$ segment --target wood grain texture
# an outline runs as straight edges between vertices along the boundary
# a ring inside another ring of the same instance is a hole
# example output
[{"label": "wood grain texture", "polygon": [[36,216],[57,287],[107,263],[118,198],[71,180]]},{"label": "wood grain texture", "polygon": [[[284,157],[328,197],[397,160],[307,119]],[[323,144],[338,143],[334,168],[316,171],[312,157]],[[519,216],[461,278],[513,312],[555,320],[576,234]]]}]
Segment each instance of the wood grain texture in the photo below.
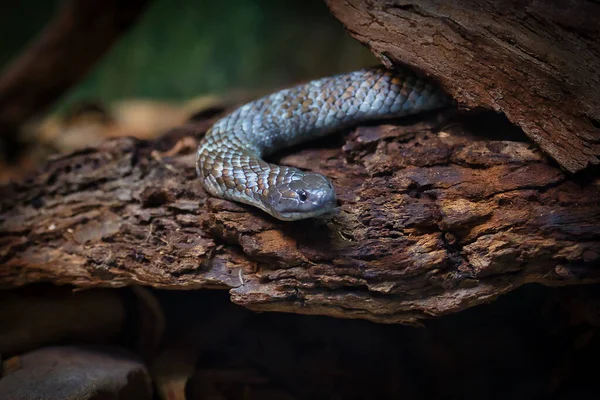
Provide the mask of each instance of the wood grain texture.
[{"label": "wood grain texture", "polygon": [[0,188],[0,285],[6,288],[42,281],[86,287],[117,287],[134,284],[173,289],[217,288],[230,291],[233,301],[255,310],[318,314],[391,323],[417,323],[420,319],[451,313],[491,300],[528,282],[556,285],[600,282],[598,263],[600,256],[600,184],[596,176],[570,176],[554,165],[525,136],[489,116],[458,118],[439,131],[434,115],[431,120],[364,126],[291,152],[274,161],[331,176],[342,207],[332,218],[281,222],[252,207],[207,196],[195,175],[195,143],[172,153],[164,152],[186,137],[196,138],[210,126],[211,121],[192,122],[151,143],[125,138],[54,159],[28,180]]},{"label": "wood grain texture", "polygon": [[444,88],[466,108],[483,107],[503,113],[567,171],[576,172],[598,163],[600,155],[600,34],[600,3],[588,0],[538,1],[526,0],[501,1],[463,0],[448,2],[436,0],[382,0],[325,0],[333,14],[341,21],[352,36],[367,46],[385,63],[407,64],[437,78]]}]

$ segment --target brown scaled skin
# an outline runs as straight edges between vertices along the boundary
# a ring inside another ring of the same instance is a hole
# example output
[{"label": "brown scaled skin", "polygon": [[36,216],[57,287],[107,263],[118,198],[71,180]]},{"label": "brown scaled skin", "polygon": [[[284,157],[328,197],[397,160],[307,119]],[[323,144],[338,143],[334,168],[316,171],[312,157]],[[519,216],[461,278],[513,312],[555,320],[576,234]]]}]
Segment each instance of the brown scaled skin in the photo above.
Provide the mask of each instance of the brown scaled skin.
[{"label": "brown scaled skin", "polygon": [[214,196],[252,205],[281,220],[296,220],[314,217],[331,212],[335,207],[335,191],[329,179],[319,174],[305,172],[295,168],[267,163],[260,158],[282,148],[320,137],[364,121],[399,117],[439,108],[451,104],[451,99],[438,87],[431,82],[407,69],[386,70],[382,66],[357,71],[316,80],[260,98],[243,106],[216,122],[202,140],[197,151],[197,171],[203,185],[209,193]]}]

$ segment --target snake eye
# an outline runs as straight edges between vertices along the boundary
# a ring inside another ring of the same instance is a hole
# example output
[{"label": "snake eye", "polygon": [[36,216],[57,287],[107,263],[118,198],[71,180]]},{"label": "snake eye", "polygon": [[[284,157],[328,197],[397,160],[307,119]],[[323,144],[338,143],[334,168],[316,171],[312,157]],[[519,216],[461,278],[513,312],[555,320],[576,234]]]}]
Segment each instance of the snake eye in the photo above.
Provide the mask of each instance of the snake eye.
[{"label": "snake eye", "polygon": [[300,201],[303,202],[307,200],[307,195],[305,191],[301,190],[297,192]]}]

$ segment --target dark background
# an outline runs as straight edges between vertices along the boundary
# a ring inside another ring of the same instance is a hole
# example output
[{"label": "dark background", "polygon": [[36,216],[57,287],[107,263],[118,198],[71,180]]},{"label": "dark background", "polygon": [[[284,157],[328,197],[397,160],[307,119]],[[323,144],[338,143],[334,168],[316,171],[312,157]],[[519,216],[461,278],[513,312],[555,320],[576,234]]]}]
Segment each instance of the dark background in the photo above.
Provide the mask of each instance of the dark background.
[{"label": "dark background", "polygon": [[[370,52],[346,33],[340,22],[335,19],[321,0],[286,1],[276,0],[229,0],[220,2],[191,0],[154,0],[148,7],[131,30],[124,35],[92,70],[86,78],[58,101],[57,107],[61,108],[82,100],[93,100],[107,102],[128,98],[147,98],[179,101],[206,94],[218,94],[233,90],[256,89],[266,90],[296,82],[360,68],[377,62]],[[0,16],[0,69],[4,68],[51,19],[62,2],[55,0],[23,0],[3,4]]]}]

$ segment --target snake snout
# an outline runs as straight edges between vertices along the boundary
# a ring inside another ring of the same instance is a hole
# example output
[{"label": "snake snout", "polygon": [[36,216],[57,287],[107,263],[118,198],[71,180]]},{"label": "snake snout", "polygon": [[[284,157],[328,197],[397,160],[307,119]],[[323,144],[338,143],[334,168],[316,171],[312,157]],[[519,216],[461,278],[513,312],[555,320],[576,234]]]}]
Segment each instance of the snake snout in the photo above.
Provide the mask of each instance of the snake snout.
[{"label": "snake snout", "polygon": [[309,218],[324,214],[333,210],[336,206],[336,200],[335,191],[330,181],[325,177],[321,175],[313,173],[304,174],[301,178],[288,183],[278,186],[275,190],[271,191],[267,202],[273,215],[280,219],[291,220]]},{"label": "snake snout", "polygon": [[316,207],[324,207],[328,209],[335,207],[336,201],[335,190],[334,192],[333,187],[330,188],[320,189],[313,193],[312,198],[312,204]]},{"label": "snake snout", "polygon": [[314,173],[308,173],[303,176],[302,179],[292,183],[293,189],[297,192],[299,200],[304,203],[310,203],[304,207],[320,208],[323,207],[330,208],[335,207],[336,198],[335,197],[335,191],[329,179],[328,179],[322,175]]}]

